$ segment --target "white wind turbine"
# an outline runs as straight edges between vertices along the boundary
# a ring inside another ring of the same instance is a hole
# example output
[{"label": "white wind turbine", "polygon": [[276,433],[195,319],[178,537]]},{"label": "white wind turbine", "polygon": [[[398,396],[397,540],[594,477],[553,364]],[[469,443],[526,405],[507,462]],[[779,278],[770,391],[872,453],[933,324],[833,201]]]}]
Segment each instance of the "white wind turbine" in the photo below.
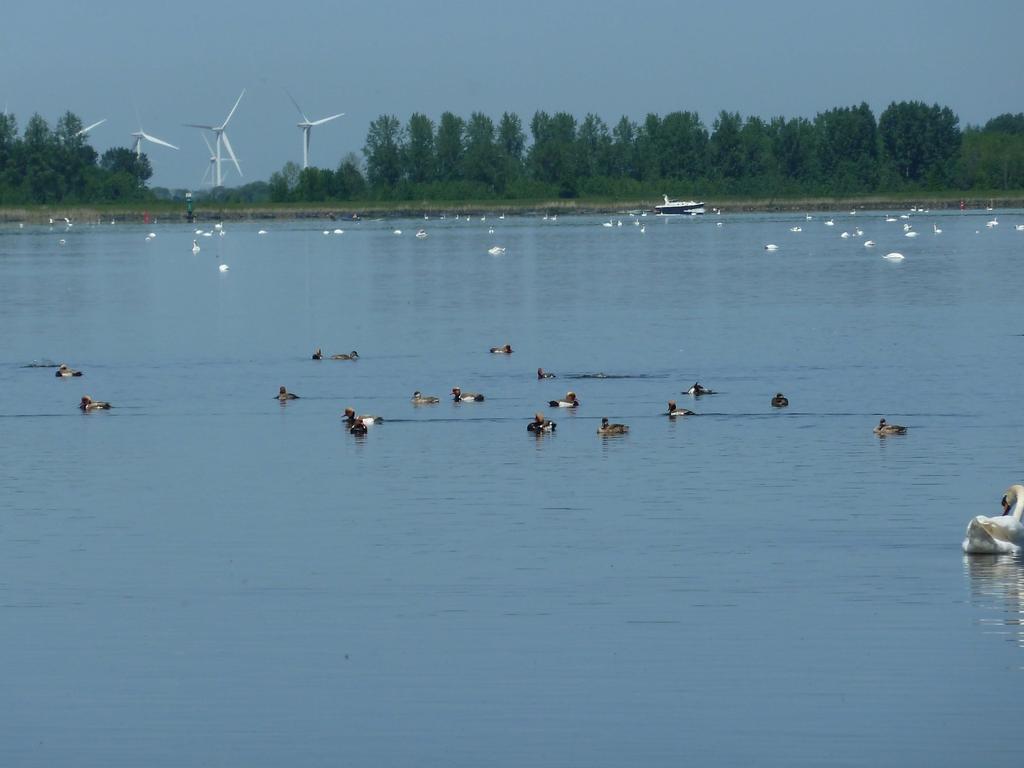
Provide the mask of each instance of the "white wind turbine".
[{"label": "white wind turbine", "polygon": [[344,115],[346,113],[340,113],[314,121],[310,121],[296,101],[289,92],[286,92],[302,118],[302,122],[297,124],[303,131],[303,169],[310,167],[308,160],[311,128],[331,121]]},{"label": "white wind turbine", "polygon": [[[142,153],[141,146],[143,140],[176,150],[180,149],[176,146],[146,133],[142,127],[141,120],[136,109],[139,125],[139,130],[130,134],[135,139],[134,148],[137,157],[140,157]],[[86,131],[96,126],[90,126]]]},{"label": "white wind turbine", "polygon": [[203,124],[184,124],[188,126],[210,131],[215,134],[214,166],[215,170],[215,187],[222,187],[221,150],[222,143],[241,177],[242,172],[229,140],[225,132],[226,127],[245,93],[244,88],[235,104],[222,124],[218,126]]},{"label": "white wind turbine", "polygon": [[214,186],[216,161],[216,155],[214,149],[203,132],[200,135],[209,151],[209,160],[205,171],[201,181],[201,186],[209,183],[211,187]]},{"label": "white wind turbine", "polygon": [[75,135],[76,137],[81,136],[86,134],[93,129],[104,123],[108,119],[104,118],[90,125],[85,127],[78,131]]}]

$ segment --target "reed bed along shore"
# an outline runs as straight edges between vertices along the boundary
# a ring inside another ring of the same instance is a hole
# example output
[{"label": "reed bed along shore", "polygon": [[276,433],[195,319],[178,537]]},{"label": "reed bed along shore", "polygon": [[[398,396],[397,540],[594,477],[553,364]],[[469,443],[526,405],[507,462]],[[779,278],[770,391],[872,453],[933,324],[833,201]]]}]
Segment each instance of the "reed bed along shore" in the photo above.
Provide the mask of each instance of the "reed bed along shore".
[{"label": "reed bed along shore", "polygon": [[[194,217],[196,221],[320,219],[331,220],[417,216],[507,214],[511,215],[552,214],[566,215],[611,214],[633,211],[651,211],[661,200],[574,200],[407,201],[332,203],[229,204],[197,200],[194,205]],[[1024,191],[1013,195],[935,194],[888,196],[771,198],[726,198],[705,200],[708,212],[718,209],[725,213],[792,212],[863,210],[902,210],[913,206],[935,210],[958,209],[963,205],[966,209],[1024,207]],[[185,220],[185,204],[178,202],[152,201],[114,206],[64,205],[0,207],[0,223],[46,224],[51,219],[60,223],[65,217],[74,222],[133,222]]]}]

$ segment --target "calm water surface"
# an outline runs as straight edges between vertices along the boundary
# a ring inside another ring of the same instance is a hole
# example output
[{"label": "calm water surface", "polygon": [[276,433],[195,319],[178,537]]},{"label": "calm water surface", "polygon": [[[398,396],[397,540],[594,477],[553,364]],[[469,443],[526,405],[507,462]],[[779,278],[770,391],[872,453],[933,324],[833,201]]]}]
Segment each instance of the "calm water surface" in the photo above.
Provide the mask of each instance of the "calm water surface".
[{"label": "calm water surface", "polygon": [[[1003,735],[1018,712],[1024,680],[1024,564],[1014,558],[964,557],[958,547],[970,516],[997,513],[1003,488],[1022,479],[1024,340],[1017,287],[1024,281],[1024,212],[1006,210],[991,230],[985,213],[916,215],[913,241],[880,213],[862,211],[824,227],[824,216],[710,216],[604,227],[598,217],[359,222],[327,237],[319,223],[230,224],[191,254],[192,229],[179,224],[0,228],[0,659],[0,764],[7,766],[354,765],[493,766],[866,765],[1020,765],[1019,745]],[[346,405],[387,419],[361,440],[346,434],[338,416]],[[555,434],[535,439],[524,426],[541,407],[560,424]],[[907,437],[879,440],[870,431],[881,415],[910,427]],[[455,405],[444,397],[453,386],[486,393],[486,402]],[[75,407],[83,393],[115,403],[111,412],[83,414]],[[32,362],[66,362],[86,376],[62,381]],[[622,439],[595,435],[601,415],[632,426]],[[701,415],[673,422],[659,415],[670,397]],[[569,388],[583,403],[576,412],[543,408]],[[329,353],[360,351],[358,362],[311,361],[315,346]],[[698,380],[721,394],[696,400],[679,393]],[[408,400],[414,389],[443,397],[438,405],[415,408]],[[303,397],[283,407],[273,397],[282,384]],[[776,390],[791,399],[784,412],[768,407]],[[513,356],[487,354],[507,341]],[[537,381],[538,365],[560,377]]]}]

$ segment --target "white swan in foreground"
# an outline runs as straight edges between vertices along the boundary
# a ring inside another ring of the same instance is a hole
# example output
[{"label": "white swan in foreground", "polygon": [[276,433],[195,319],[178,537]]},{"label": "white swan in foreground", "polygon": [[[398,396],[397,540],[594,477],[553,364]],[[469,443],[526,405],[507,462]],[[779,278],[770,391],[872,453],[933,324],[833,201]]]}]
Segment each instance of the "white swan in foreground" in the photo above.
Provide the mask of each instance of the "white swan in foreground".
[{"label": "white swan in foreground", "polygon": [[1021,521],[1024,510],[1024,485],[1016,484],[1007,489],[1002,499],[1003,515],[999,517],[976,516],[969,523],[966,530],[966,536],[962,544],[963,552],[970,554],[1014,554],[1020,552],[1024,545],[1024,526]]}]

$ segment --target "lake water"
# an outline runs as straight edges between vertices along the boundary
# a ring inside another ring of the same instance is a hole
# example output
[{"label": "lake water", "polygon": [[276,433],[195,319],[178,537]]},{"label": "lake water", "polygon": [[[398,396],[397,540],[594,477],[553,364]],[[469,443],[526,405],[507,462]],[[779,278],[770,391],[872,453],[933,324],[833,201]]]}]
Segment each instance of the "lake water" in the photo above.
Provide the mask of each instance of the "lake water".
[{"label": "lake water", "polygon": [[[0,764],[7,766],[682,766],[1020,765],[1015,727],[1024,681],[1024,561],[962,555],[959,544],[970,516],[999,514],[1003,489],[1024,479],[1024,328],[1018,291],[1024,280],[1024,211],[1003,211],[999,227],[985,228],[986,212],[915,215],[916,240],[875,211],[827,216],[712,215],[603,227],[601,217],[355,221],[326,237],[321,222],[225,223],[225,237],[197,238],[185,224],[0,227],[0,660]],[[386,418],[360,439],[347,433],[338,417],[345,406]],[[539,408],[559,423],[554,435],[527,434],[526,423]],[[871,433],[880,416],[909,427],[907,436],[880,440]],[[607,440],[595,434],[602,415],[630,425],[629,435]],[[84,414],[76,408],[82,394],[114,403],[113,411]],[[543,407],[571,388],[583,404],[574,412]],[[358,362],[310,360],[317,345],[327,354],[359,350]],[[485,393],[485,403],[453,404],[452,386]],[[661,415],[670,398],[700,415],[672,421]],[[46,360],[84,370],[83,378],[56,379]],[[697,380],[720,393],[699,399],[679,394]],[[413,407],[413,390],[442,397],[438,405]],[[282,384],[302,397],[282,407],[274,397]],[[768,406],[776,390],[790,397],[787,410]],[[538,365],[560,377],[537,381]],[[514,355],[487,353],[508,342]]]}]

